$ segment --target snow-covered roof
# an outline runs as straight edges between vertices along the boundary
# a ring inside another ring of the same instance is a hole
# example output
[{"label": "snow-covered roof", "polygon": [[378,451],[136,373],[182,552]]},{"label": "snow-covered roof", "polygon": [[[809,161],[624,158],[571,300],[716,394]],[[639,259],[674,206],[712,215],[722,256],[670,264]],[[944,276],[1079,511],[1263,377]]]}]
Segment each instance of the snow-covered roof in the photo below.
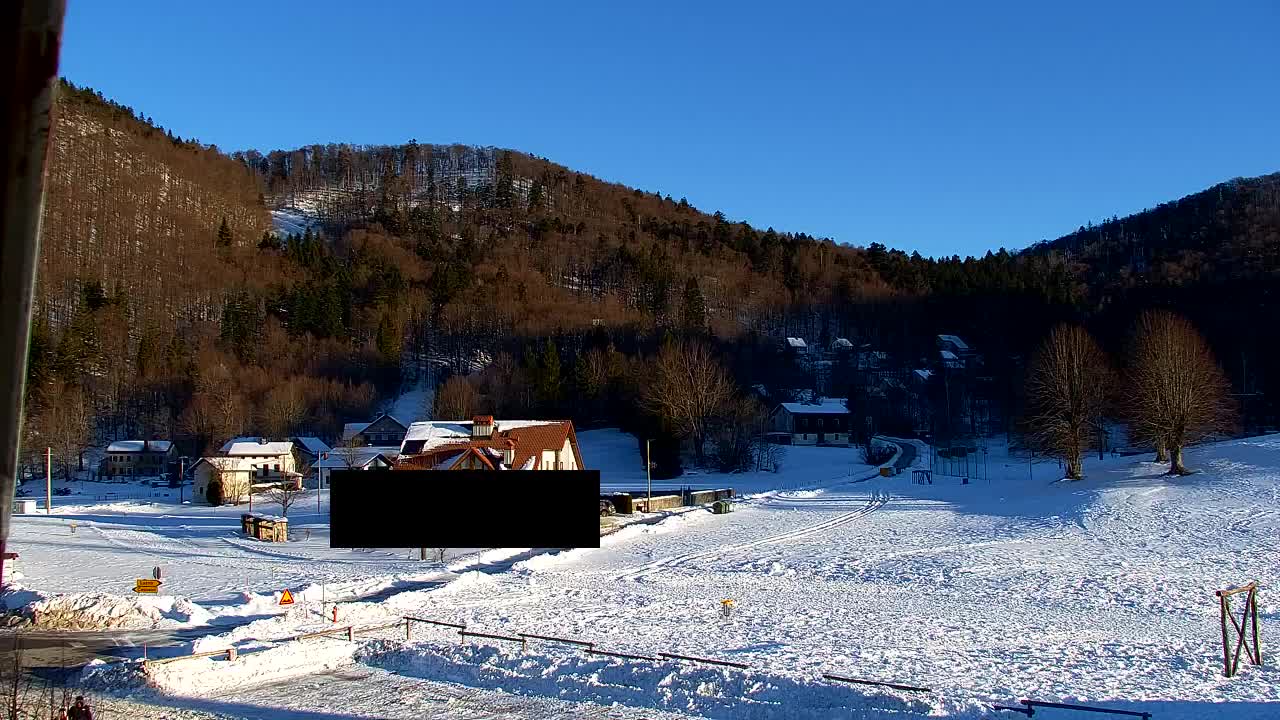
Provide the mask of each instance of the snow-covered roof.
[{"label": "snow-covered roof", "polygon": [[792,414],[846,414],[849,412],[844,400],[836,399],[825,399],[819,404],[810,404],[793,402],[781,403],[782,407]]},{"label": "snow-covered roof", "polygon": [[791,337],[787,337],[786,342],[790,347],[799,349],[806,348],[807,346],[803,338]]},{"label": "snow-covered roof", "polygon": [[955,361],[960,359],[955,353],[948,350],[941,350],[940,354],[943,360]]},{"label": "snow-covered roof", "polygon": [[318,438],[312,437],[295,437],[294,441],[312,454],[317,455],[321,453],[329,451],[330,447],[324,442]]},{"label": "snow-covered roof", "polygon": [[105,451],[108,453],[135,453],[144,451],[144,442],[148,452],[157,452],[164,453],[168,452],[172,444],[170,441],[152,440],[153,441],[133,440],[127,440],[125,441],[116,441],[110,444]]},{"label": "snow-covered roof", "polygon": [[[397,453],[397,448],[369,447],[360,447],[348,449],[340,449],[329,452],[325,457],[312,464],[313,468],[337,469],[358,468],[364,468],[376,458],[380,456],[389,463],[394,459]],[[390,451],[390,457],[386,454]]]},{"label": "snow-covered roof", "polygon": [[832,343],[832,349],[841,349],[852,348],[853,344],[846,338],[836,338]]},{"label": "snow-covered roof", "polygon": [[[423,442],[422,448],[418,452],[424,453],[438,447],[471,438],[472,422],[468,421],[422,421],[412,423],[407,430],[404,442],[401,447],[411,442]],[[528,427],[557,424],[557,421],[526,420],[498,420],[496,424],[499,431],[505,431]]]},{"label": "snow-covered roof", "polygon": [[215,457],[201,457],[187,469],[193,472],[200,464],[207,464],[220,471],[225,472],[251,472],[255,469],[252,462],[249,458],[239,457],[213,456]]},{"label": "snow-covered roof", "polygon": [[932,371],[928,369],[918,369],[913,372],[921,379],[927,381],[932,375]]},{"label": "snow-covered roof", "polygon": [[230,456],[273,456],[290,454],[293,449],[293,441],[265,441],[261,438],[243,437],[227,441],[220,450],[222,454]]},{"label": "snow-covered roof", "polygon": [[950,343],[959,350],[964,351],[969,349],[967,344],[959,336],[947,334],[940,334],[937,338],[941,341]]}]

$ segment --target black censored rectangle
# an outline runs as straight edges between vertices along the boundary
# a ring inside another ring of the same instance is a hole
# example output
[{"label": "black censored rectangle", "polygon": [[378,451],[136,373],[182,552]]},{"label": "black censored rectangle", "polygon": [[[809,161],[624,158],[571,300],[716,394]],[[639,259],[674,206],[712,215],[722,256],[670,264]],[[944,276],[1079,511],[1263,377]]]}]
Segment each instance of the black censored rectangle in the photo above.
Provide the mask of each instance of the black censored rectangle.
[{"label": "black censored rectangle", "polygon": [[330,546],[336,548],[381,548],[544,547],[548,548],[599,547],[599,470],[566,471],[408,470],[380,471],[334,470],[330,477]]}]

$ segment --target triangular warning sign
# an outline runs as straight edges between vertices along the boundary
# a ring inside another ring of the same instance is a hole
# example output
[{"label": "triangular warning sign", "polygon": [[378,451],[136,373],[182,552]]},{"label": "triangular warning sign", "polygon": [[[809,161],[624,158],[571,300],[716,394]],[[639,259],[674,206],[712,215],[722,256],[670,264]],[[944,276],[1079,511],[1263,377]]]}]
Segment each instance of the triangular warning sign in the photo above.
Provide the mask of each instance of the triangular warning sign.
[{"label": "triangular warning sign", "polygon": [[279,605],[289,605],[294,604],[294,599],[292,594],[289,589],[285,589],[282,593],[281,597],[279,601]]}]

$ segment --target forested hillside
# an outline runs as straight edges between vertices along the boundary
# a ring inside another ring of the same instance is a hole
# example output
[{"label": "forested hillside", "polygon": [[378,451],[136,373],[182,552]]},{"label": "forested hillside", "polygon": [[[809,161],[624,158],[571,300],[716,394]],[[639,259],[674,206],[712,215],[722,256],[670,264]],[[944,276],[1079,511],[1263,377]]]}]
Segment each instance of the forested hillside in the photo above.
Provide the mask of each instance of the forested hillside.
[{"label": "forested hillside", "polygon": [[[291,257],[264,257],[258,248],[271,223],[254,173],[214,148],[173,135],[129,108],[64,82],[58,86],[42,229],[29,376],[25,449],[53,446],[61,460],[73,459],[81,447],[124,437],[177,437],[190,454],[237,432],[332,428],[346,417],[373,409],[385,364],[360,336],[304,345],[264,312],[266,299],[283,293],[312,270],[306,263]],[[362,267],[358,260],[347,264],[356,273]],[[350,300],[341,307],[360,311]]]},{"label": "forested hillside", "polygon": [[[1060,320],[1085,321],[1115,351],[1138,309],[1173,304],[1201,321],[1240,300],[1269,313],[1277,255],[1277,176],[1233,183],[1022,252],[996,251],[979,258],[921,258],[875,244],[862,248],[737,222],[666,194],[612,184],[520,152],[471,146],[311,146],[290,151],[224,153],[173,134],[88,90],[63,85],[59,94],[44,227],[32,359],[28,448],[55,444],[67,458],[84,445],[122,437],[174,437],[190,455],[239,433],[336,435],[343,422],[366,418],[405,382],[470,374],[467,387],[451,384],[452,409],[571,418],[583,425],[611,424],[662,432],[640,397],[663,339],[694,338],[713,344],[739,390],[759,383],[771,394],[812,384],[780,350],[781,337],[798,336],[823,345],[840,336],[883,353],[892,367],[910,368],[934,355],[936,333],[960,333],[986,356],[986,373],[1007,388],[1004,417],[1017,405],[1016,380],[1025,354]],[[1271,393],[1268,378],[1278,377],[1269,342],[1247,327],[1257,313],[1235,313],[1234,321],[1204,328],[1239,386]],[[272,211],[306,232],[268,233]]]},{"label": "forested hillside", "polygon": [[1280,343],[1264,329],[1268,319],[1280,315],[1280,173],[1255,178],[1236,179],[1134,215],[1085,226],[1070,235],[1028,248],[1026,256],[1065,258],[1087,293],[1086,308],[1101,336],[1113,346],[1119,346],[1136,311],[1157,306],[1172,309],[1191,318],[1205,334],[1232,381],[1233,390],[1245,413],[1246,426],[1275,426],[1277,401],[1280,397]]}]

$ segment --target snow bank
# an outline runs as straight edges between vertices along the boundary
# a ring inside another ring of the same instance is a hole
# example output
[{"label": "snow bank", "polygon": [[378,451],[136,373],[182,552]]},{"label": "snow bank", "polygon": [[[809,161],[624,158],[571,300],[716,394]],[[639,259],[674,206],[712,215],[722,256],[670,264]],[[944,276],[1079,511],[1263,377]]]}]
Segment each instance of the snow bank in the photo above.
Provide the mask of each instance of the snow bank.
[{"label": "snow bank", "polygon": [[497,582],[493,575],[479,571],[469,571],[459,575],[452,581],[433,592],[438,595],[445,595],[465,590],[474,587],[493,584]]},{"label": "snow bank", "polygon": [[207,624],[214,615],[184,597],[166,596],[125,597],[106,593],[75,593],[50,595],[16,586],[10,586],[2,599],[10,618],[9,625],[23,625],[45,629],[75,630],[175,628]]},{"label": "snow bank", "polygon": [[148,663],[144,669],[149,684],[165,693],[190,696],[208,696],[233,688],[277,682],[300,676],[329,671],[352,663],[357,644],[337,639],[319,638],[303,641],[293,642],[248,654],[239,655],[235,661],[229,661],[224,658],[199,658],[162,663]]},{"label": "snow bank", "polygon": [[732,720],[860,718],[881,717],[922,717],[946,713],[953,717],[979,717],[980,706],[973,702],[960,706],[920,697],[797,678],[668,662],[648,662],[566,653],[562,655],[527,653],[487,646],[406,645],[392,641],[376,641],[369,644],[355,656],[362,663],[405,675],[457,683],[470,687],[501,690],[515,694],[640,707]]},{"label": "snow bank", "polygon": [[491,564],[505,561],[524,553],[529,552],[533,548],[496,548],[450,563],[446,568],[451,572],[459,572],[480,565]]}]

